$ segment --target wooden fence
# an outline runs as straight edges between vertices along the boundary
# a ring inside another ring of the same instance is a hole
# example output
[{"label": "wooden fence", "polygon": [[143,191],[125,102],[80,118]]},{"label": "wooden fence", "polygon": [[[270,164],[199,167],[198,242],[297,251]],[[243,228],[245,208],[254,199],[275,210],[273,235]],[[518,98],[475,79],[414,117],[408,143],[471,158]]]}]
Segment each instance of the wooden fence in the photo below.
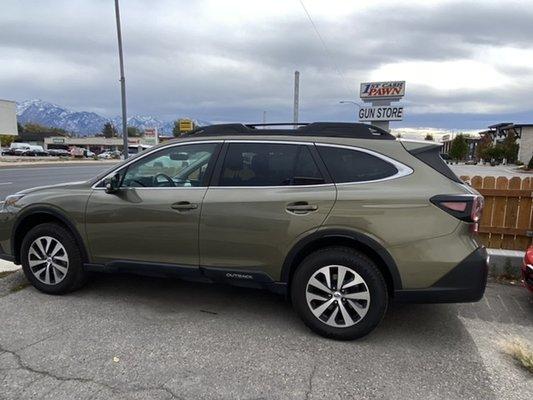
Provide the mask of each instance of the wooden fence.
[{"label": "wooden fence", "polygon": [[485,197],[485,205],[479,229],[481,240],[486,247],[514,250],[525,250],[532,242],[533,231],[532,224],[532,206],[533,178],[528,177],[524,178],[516,177],[509,179],[505,177],[494,177],[488,176],[484,177],[476,176],[470,178],[466,176],[461,176],[462,180],[467,181]]}]

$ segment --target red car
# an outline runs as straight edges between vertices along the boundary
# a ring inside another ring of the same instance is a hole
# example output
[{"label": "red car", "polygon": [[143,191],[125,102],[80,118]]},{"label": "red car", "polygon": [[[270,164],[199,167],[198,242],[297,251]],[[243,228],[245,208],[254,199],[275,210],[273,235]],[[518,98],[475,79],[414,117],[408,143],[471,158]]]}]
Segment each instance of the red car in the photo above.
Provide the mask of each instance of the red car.
[{"label": "red car", "polygon": [[522,278],[526,287],[533,293],[533,245],[530,245],[526,251],[526,252],[521,270],[522,274]]}]

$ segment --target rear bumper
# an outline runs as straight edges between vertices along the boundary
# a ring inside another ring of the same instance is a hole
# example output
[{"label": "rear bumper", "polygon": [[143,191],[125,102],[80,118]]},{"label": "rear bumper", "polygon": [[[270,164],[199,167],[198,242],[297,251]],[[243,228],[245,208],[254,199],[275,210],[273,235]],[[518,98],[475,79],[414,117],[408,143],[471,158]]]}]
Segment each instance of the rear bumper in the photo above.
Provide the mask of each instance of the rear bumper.
[{"label": "rear bumper", "polygon": [[485,247],[480,247],[468,256],[449,272],[445,275],[429,288],[399,290],[395,291],[394,300],[400,302],[423,303],[438,303],[471,302],[479,301],[483,296],[487,282],[488,268],[488,256]]}]

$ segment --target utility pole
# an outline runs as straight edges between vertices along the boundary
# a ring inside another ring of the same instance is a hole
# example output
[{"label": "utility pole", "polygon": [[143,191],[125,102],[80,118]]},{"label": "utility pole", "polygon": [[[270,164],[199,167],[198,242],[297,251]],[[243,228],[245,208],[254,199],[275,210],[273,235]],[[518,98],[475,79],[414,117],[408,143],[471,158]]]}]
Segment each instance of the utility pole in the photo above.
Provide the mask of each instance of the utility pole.
[{"label": "utility pole", "polygon": [[122,110],[122,123],[123,145],[123,150],[124,158],[127,159],[128,157],[128,142],[127,123],[126,100],[125,80],[124,73],[124,66],[122,44],[121,26],[120,21],[119,4],[118,0],[115,0],[115,9],[117,30],[118,46],[119,53],[120,73],[121,90]]},{"label": "utility pole", "polygon": [[299,71],[295,71],[294,80],[294,98],[293,113],[293,117],[294,129],[297,129],[298,125],[299,113],[299,78],[300,74]]}]

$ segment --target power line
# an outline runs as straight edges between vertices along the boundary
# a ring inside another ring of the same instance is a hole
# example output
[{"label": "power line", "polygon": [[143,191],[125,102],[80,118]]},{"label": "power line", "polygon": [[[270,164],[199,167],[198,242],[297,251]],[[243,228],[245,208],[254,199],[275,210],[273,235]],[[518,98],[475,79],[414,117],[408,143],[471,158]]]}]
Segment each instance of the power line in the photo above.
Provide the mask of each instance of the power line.
[{"label": "power line", "polygon": [[300,3],[309,21],[312,26],[324,49],[329,60],[331,60],[334,66],[337,73],[341,79],[343,84],[347,90],[351,97],[353,92],[349,89],[350,86],[346,83],[348,83],[344,75],[336,63],[334,58],[321,34],[311,16],[303,1],[304,0],[299,0]]}]

